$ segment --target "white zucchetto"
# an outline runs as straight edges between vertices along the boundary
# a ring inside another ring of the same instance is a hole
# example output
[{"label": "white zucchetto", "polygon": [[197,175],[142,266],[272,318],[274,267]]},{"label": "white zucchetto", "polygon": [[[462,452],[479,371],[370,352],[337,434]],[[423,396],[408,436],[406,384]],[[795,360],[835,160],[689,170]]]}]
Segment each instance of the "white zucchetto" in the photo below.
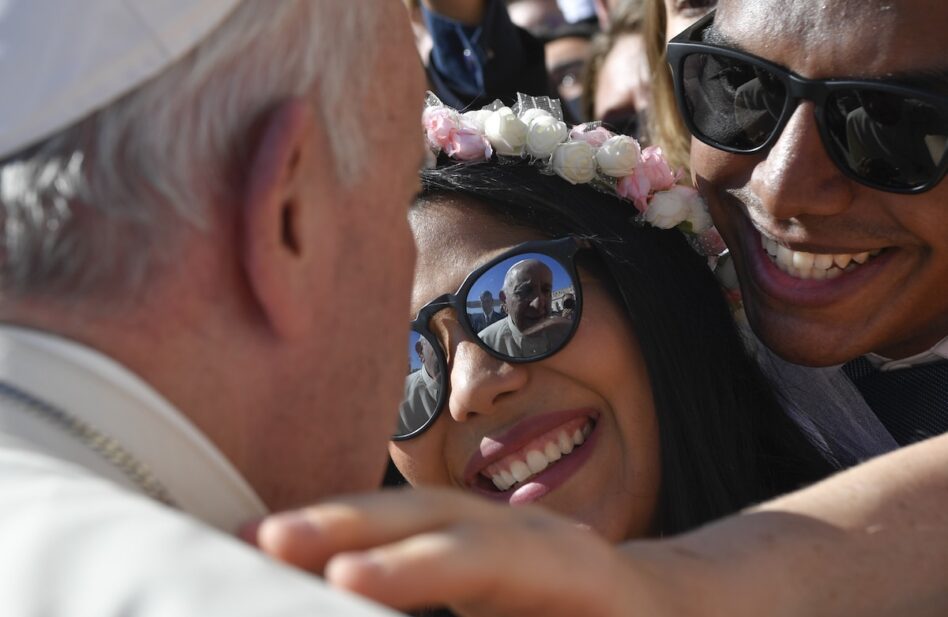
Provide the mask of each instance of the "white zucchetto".
[{"label": "white zucchetto", "polygon": [[0,159],[42,140],[89,115],[156,76],[185,55],[222,23],[241,0],[0,0]]}]

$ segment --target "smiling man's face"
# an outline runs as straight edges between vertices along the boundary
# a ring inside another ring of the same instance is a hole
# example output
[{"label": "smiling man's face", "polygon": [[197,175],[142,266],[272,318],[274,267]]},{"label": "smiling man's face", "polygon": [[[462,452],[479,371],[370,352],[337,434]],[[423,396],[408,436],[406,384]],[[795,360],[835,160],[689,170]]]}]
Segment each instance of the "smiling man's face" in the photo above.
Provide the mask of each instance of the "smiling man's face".
[{"label": "smiling man's face", "polygon": [[[922,352],[948,335],[948,180],[925,193],[911,195],[888,193],[861,185],[843,175],[828,156],[817,129],[813,102],[801,101],[773,146],[759,155],[728,154],[694,140],[691,147],[694,177],[708,202],[713,217],[734,255],[748,318],[762,341],[788,360],[809,365],[833,365],[871,351],[894,359]],[[932,75],[948,75],[944,28],[948,21],[948,4],[940,0],[901,0],[895,3],[872,0],[722,0],[713,25],[730,47],[738,47],[808,78],[863,78],[885,80],[894,74],[918,77],[929,92],[948,93],[947,80]]]}]

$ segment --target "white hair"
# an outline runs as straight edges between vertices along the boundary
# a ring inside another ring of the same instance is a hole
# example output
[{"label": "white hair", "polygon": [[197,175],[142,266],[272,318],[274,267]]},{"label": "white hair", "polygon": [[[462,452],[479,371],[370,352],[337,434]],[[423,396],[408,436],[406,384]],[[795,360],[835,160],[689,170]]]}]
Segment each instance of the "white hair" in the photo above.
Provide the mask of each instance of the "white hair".
[{"label": "white hair", "polygon": [[356,166],[366,147],[358,102],[366,99],[376,52],[366,42],[381,24],[377,1],[301,0],[245,0],[219,28],[188,55],[154,79],[105,108],[39,144],[0,162],[0,298],[5,301],[24,295],[69,295],[93,289],[131,290],[141,283],[150,266],[174,255],[174,244],[184,223],[199,227],[206,223],[210,204],[238,199],[242,180],[237,171],[246,166],[254,122],[278,101],[315,92],[325,124],[340,180],[354,182]]}]

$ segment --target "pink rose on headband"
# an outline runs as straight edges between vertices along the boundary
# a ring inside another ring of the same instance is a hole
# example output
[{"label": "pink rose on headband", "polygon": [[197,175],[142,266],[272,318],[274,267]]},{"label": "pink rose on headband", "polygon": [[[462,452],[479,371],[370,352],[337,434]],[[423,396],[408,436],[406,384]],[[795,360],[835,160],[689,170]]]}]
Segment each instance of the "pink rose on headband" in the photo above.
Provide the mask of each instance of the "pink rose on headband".
[{"label": "pink rose on headband", "polygon": [[433,106],[428,108],[423,112],[422,123],[429,145],[437,149],[445,149],[450,141],[453,133],[460,128],[457,112],[445,106]]},{"label": "pink rose on headband", "polygon": [[596,126],[588,123],[575,126],[569,133],[569,139],[576,141],[584,141],[594,148],[599,148],[609,139],[615,134],[601,126]]},{"label": "pink rose on headband", "polygon": [[644,174],[638,172],[641,165],[630,174],[618,180],[616,187],[616,191],[619,196],[631,200],[638,211],[643,212],[647,209],[648,199],[651,192],[651,184],[648,177]]},{"label": "pink rose on headband", "polygon": [[636,175],[642,174],[648,181],[652,192],[671,189],[675,184],[677,180],[676,174],[673,173],[659,146],[651,146],[643,149],[641,160],[635,171]]},{"label": "pink rose on headband", "polygon": [[476,130],[472,129],[460,129],[452,132],[447,142],[443,148],[445,153],[452,158],[463,161],[481,160],[490,159],[493,152],[492,148],[488,140]]}]

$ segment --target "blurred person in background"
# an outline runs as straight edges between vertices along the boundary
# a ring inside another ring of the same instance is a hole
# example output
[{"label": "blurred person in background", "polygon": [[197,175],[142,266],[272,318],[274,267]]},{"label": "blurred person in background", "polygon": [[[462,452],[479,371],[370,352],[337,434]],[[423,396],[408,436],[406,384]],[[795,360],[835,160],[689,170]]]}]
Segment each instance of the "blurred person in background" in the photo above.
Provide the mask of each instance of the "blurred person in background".
[{"label": "blurred person in background", "polygon": [[615,3],[608,31],[594,38],[583,79],[584,88],[583,113],[584,120],[601,120],[612,130],[641,139],[646,138],[647,111],[651,103],[651,82],[643,32],[644,14],[644,0],[620,0]]},{"label": "blurred person in background", "polygon": [[543,43],[528,32],[512,23],[504,0],[422,0],[415,4],[430,38],[431,48],[426,67],[430,88],[442,100],[458,108],[478,108],[498,99],[508,104],[514,102],[517,91],[539,96],[549,94]]}]

